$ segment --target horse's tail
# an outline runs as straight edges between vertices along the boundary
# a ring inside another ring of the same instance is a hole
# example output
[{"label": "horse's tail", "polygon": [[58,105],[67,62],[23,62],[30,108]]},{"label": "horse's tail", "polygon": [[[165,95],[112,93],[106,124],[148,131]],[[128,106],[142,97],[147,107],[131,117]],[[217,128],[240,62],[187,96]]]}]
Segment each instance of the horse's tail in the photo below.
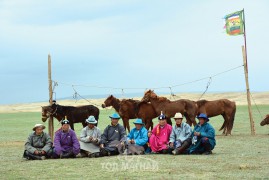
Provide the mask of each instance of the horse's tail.
[{"label": "horse's tail", "polygon": [[234,104],[233,109],[231,116],[229,126],[230,124],[229,129],[230,134],[231,132],[231,131],[233,128],[234,121],[235,117],[236,109],[236,105],[234,101],[233,106]]},{"label": "horse's tail", "polygon": [[224,120],[223,124],[219,130],[219,131],[223,130],[226,125],[226,121]]}]

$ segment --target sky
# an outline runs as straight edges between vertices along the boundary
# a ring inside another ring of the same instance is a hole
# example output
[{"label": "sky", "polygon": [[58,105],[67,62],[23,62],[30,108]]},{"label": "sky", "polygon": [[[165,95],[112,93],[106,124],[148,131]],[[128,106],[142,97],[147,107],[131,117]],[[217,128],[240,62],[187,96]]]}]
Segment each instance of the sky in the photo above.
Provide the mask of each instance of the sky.
[{"label": "sky", "polygon": [[244,36],[228,36],[223,28],[225,15],[244,9],[246,21],[246,34],[250,92],[256,92],[269,91],[268,74],[269,61],[267,52],[268,48],[269,36],[267,32],[269,28],[269,0],[240,0],[234,1],[216,0],[171,0],[167,1],[155,0],[100,0],[96,1],[72,0],[0,0],[0,83],[0,104],[26,103],[31,102],[48,101],[48,53],[52,57],[52,80],[58,84],[54,89],[56,99],[73,96],[76,90],[81,96],[92,95],[99,95],[138,93],[142,96],[145,90],[152,88],[158,93],[170,92],[177,93],[189,92],[204,93],[210,77],[212,78],[206,93],[217,92],[246,92],[245,79],[243,66],[242,47],[244,43]]}]

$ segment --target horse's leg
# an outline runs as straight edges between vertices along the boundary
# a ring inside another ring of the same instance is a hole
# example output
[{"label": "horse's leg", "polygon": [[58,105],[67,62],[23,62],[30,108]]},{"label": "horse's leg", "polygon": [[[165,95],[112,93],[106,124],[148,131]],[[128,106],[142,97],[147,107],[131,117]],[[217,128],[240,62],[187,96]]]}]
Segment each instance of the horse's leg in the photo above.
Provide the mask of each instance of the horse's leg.
[{"label": "horse's leg", "polygon": [[195,120],[195,115],[193,116],[194,115],[190,115],[186,113],[185,115],[186,119],[186,121],[191,127],[193,123],[194,126],[197,124]]},{"label": "horse's leg", "polygon": [[150,120],[148,119],[146,119],[144,123],[145,123],[147,131],[148,129],[149,131],[149,128],[151,124],[150,125]]},{"label": "horse's leg", "polygon": [[226,114],[222,114],[223,118],[224,118],[224,122],[222,126],[223,130],[223,133],[222,134],[226,136],[227,136],[229,124],[229,120]]},{"label": "horse's leg", "polygon": [[73,131],[74,129],[74,124],[72,120],[70,123],[70,126]]},{"label": "horse's leg", "polygon": [[125,118],[122,118],[123,124],[123,125],[126,132],[126,122]]},{"label": "horse's leg", "polygon": [[170,124],[172,127],[172,123],[171,118],[168,118],[168,116],[166,119],[168,124]]},{"label": "horse's leg", "polygon": [[82,124],[83,127],[86,127],[87,125],[85,121],[83,121]]},{"label": "horse's leg", "polygon": [[231,136],[231,132],[233,128],[234,121],[236,110],[236,106],[234,105],[230,114],[229,119],[230,124],[229,125],[229,132],[228,132]]},{"label": "horse's leg", "polygon": [[130,128],[129,119],[126,119],[126,123],[129,134],[130,132]]},{"label": "horse's leg", "polygon": [[232,124],[231,120],[231,116],[229,112],[229,115],[226,115],[227,121],[227,130],[226,135],[230,134],[231,136],[231,122]]},{"label": "horse's leg", "polygon": [[153,129],[153,124],[154,126],[152,119],[150,123],[151,128],[151,132]]}]

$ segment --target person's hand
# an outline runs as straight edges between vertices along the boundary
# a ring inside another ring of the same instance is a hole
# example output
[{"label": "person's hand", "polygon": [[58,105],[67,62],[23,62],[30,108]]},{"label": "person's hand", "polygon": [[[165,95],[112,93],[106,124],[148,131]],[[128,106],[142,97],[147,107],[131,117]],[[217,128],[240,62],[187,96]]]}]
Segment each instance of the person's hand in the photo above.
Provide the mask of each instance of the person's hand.
[{"label": "person's hand", "polygon": [[121,142],[122,147],[124,144],[124,142]]},{"label": "person's hand", "polygon": [[133,138],[131,141],[131,144],[135,144],[135,142]]},{"label": "person's hand", "polygon": [[38,155],[40,153],[38,152],[40,151],[36,150],[35,149],[34,154]]},{"label": "person's hand", "polygon": [[169,145],[172,149],[174,147],[174,143],[172,142],[170,142]]},{"label": "person's hand", "polygon": [[196,136],[200,136],[202,134],[199,132],[194,132],[195,137]]},{"label": "person's hand", "polygon": [[104,144],[100,144],[100,148],[104,148]]},{"label": "person's hand", "polygon": [[98,141],[98,139],[97,138],[93,138],[92,141],[93,142],[97,143]]},{"label": "person's hand", "polygon": [[93,139],[93,137],[91,135],[89,138],[90,143]]},{"label": "person's hand", "polygon": [[46,153],[43,149],[41,152],[42,155],[45,155]]}]

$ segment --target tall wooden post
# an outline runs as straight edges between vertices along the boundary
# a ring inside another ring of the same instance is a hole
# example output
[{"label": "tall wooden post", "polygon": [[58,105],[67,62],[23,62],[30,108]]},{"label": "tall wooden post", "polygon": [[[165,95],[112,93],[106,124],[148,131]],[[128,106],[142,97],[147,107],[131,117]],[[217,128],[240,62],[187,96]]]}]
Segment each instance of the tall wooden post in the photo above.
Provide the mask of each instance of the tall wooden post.
[{"label": "tall wooden post", "polygon": [[245,78],[246,84],[247,97],[248,107],[249,115],[251,130],[251,134],[254,135],[256,134],[255,129],[255,127],[253,119],[251,106],[250,93],[249,87],[248,76],[248,69],[246,57],[246,52],[244,46],[242,46],[243,61],[244,65]]},{"label": "tall wooden post", "polygon": [[[51,57],[49,53],[48,58],[48,75],[49,91],[49,102],[51,106],[53,102],[52,82],[51,77]],[[48,124],[49,128],[49,134],[53,142],[54,136],[54,130],[53,117],[51,116],[50,115]]]}]

